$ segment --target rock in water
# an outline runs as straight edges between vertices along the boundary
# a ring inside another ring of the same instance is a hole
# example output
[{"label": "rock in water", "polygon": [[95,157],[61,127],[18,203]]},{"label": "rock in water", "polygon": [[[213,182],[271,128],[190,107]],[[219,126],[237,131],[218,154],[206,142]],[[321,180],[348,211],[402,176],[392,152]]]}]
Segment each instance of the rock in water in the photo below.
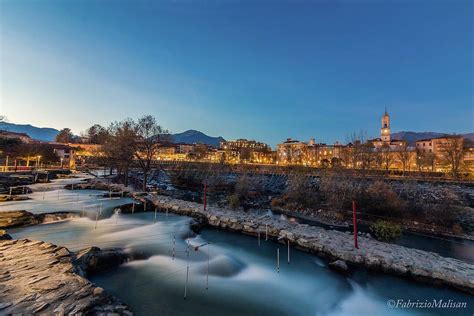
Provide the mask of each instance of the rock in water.
[{"label": "rock in water", "polygon": [[0,230],[0,240],[10,240],[13,238],[4,230]]},{"label": "rock in water", "polygon": [[329,267],[332,268],[332,269],[344,274],[348,274],[349,270],[349,269],[346,262],[342,260],[336,260],[336,261],[329,263]]},{"label": "rock in water", "polygon": [[102,250],[97,247],[90,247],[85,249],[84,249],[77,252],[74,262],[74,264],[78,269],[80,274],[84,276],[107,270],[117,266],[124,262],[128,260],[128,255],[120,249],[108,249]]}]

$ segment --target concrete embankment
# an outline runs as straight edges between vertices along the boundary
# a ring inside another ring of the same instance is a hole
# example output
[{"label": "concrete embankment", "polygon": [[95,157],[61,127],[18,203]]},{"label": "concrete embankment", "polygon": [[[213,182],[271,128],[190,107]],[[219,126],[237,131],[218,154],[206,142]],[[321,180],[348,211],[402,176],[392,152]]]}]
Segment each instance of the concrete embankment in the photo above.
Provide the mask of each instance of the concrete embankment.
[{"label": "concrete embankment", "polygon": [[[88,315],[92,314],[113,315],[132,315],[127,306],[108,294],[101,288],[96,286],[78,274],[93,270],[96,262],[104,262],[104,255],[99,255],[99,249],[89,249],[77,255],[70,252],[65,248],[41,241],[24,240],[0,240],[0,314],[16,314],[29,315],[33,314],[56,315]],[[121,257],[120,253],[112,256]]]},{"label": "concrete embankment", "polygon": [[[334,260],[343,260],[354,265],[401,276],[432,284],[454,288],[474,295],[474,265],[456,259],[444,257],[434,253],[378,241],[371,238],[359,237],[359,249],[354,248],[352,235],[342,232],[304,224],[292,223],[271,218],[267,216],[257,217],[253,214],[241,211],[214,207],[208,207],[205,212],[202,204],[175,199],[169,197],[127,192],[137,200],[155,205],[162,211],[169,211],[177,214],[189,216],[200,219],[203,224],[219,228],[256,236],[260,234],[263,238],[267,232],[269,237],[284,243],[289,242],[291,246],[306,251]],[[119,185],[111,185],[110,188],[115,191],[121,191],[124,189]],[[98,186],[102,188],[106,185],[95,179],[89,186],[99,182]]]}]

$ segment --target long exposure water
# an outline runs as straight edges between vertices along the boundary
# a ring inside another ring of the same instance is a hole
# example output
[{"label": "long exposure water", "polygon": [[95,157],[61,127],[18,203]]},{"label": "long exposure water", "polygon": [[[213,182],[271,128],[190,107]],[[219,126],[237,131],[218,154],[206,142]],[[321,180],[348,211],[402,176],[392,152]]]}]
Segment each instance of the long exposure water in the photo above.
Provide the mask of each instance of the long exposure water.
[{"label": "long exposure water", "polygon": [[[344,276],[329,269],[326,262],[313,255],[291,249],[289,265],[287,261],[287,249],[285,245],[262,239],[259,246],[257,238],[207,228],[196,235],[189,228],[190,218],[171,214],[157,213],[156,222],[154,212],[127,214],[114,213],[114,207],[131,201],[126,198],[112,200],[103,197],[104,192],[88,190],[61,192],[58,200],[57,193],[65,183],[74,180],[59,180],[51,184],[33,185],[34,193],[29,195],[33,200],[7,203],[0,206],[0,210],[25,209],[35,212],[58,211],[67,210],[81,212],[84,204],[86,216],[72,220],[8,230],[13,238],[28,238],[47,241],[76,250],[92,245],[103,248],[118,247],[125,249],[134,259],[108,272],[92,276],[91,280],[126,303],[139,315],[374,315],[473,315],[474,297],[452,290],[435,288],[398,278],[359,269],[349,276]],[[387,307],[387,300],[431,301],[441,299],[467,303],[467,307],[458,309],[396,309]],[[103,210],[96,226],[95,216],[101,203]],[[187,296],[184,300],[186,274],[189,266]],[[277,248],[280,253],[280,268],[277,272]],[[49,188],[43,201],[42,185]]]}]

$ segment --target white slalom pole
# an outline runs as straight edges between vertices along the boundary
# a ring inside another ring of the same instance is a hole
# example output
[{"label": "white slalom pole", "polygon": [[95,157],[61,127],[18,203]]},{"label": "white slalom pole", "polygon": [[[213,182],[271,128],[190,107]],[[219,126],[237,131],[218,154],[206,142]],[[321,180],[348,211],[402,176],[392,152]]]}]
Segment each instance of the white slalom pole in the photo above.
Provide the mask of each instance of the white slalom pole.
[{"label": "white slalom pole", "polygon": [[277,248],[277,273],[281,272],[280,271],[280,259],[279,261],[280,257],[279,248]]},{"label": "white slalom pole", "polygon": [[155,207],[155,210],[154,223],[158,222],[157,221],[157,207]]},{"label": "white slalom pole", "polygon": [[175,258],[175,249],[176,241],[175,232],[173,232],[173,245],[172,256],[172,260],[176,259]]},{"label": "white slalom pole", "polygon": [[207,248],[207,254],[208,258],[207,267],[207,271],[206,286],[206,290],[208,290],[209,282],[209,275],[210,259],[210,243],[208,243]]},{"label": "white slalom pole", "polygon": [[184,299],[186,299],[187,295],[187,290],[189,274],[189,239],[187,239],[187,266],[186,279],[185,284]]},{"label": "white slalom pole", "polygon": [[10,187],[9,190],[9,198],[11,198],[12,194],[12,187]]},{"label": "white slalom pole", "polygon": [[287,240],[287,249],[288,247],[287,252],[287,263],[290,264],[290,240]]},{"label": "white slalom pole", "polygon": [[60,194],[60,189],[58,189],[57,200],[59,200]]},{"label": "white slalom pole", "polygon": [[99,217],[101,215],[102,209],[102,203],[100,203],[99,206]]}]

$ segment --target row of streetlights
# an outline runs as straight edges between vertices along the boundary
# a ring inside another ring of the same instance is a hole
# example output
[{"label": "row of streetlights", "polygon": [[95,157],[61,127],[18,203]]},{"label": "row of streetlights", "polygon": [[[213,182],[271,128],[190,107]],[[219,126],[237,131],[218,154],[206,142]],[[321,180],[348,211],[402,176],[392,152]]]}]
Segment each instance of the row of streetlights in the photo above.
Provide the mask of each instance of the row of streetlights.
[{"label": "row of streetlights", "polygon": [[[14,171],[17,171],[18,165],[18,160],[16,159],[14,159],[14,164],[11,166],[10,165],[10,158],[8,154],[5,159],[5,163],[2,169],[3,169],[4,172],[8,172],[10,167],[12,167],[14,168]],[[41,168],[41,160],[42,156],[40,155],[36,155],[38,156],[34,156],[31,158],[36,158],[36,163],[35,167],[38,169],[39,168]],[[60,164],[61,169],[63,168],[64,158],[61,157],[60,159],[61,165]],[[27,162],[27,166],[25,167],[29,167],[29,158],[31,157],[28,157]],[[0,153],[1,155],[1,150]]]}]

